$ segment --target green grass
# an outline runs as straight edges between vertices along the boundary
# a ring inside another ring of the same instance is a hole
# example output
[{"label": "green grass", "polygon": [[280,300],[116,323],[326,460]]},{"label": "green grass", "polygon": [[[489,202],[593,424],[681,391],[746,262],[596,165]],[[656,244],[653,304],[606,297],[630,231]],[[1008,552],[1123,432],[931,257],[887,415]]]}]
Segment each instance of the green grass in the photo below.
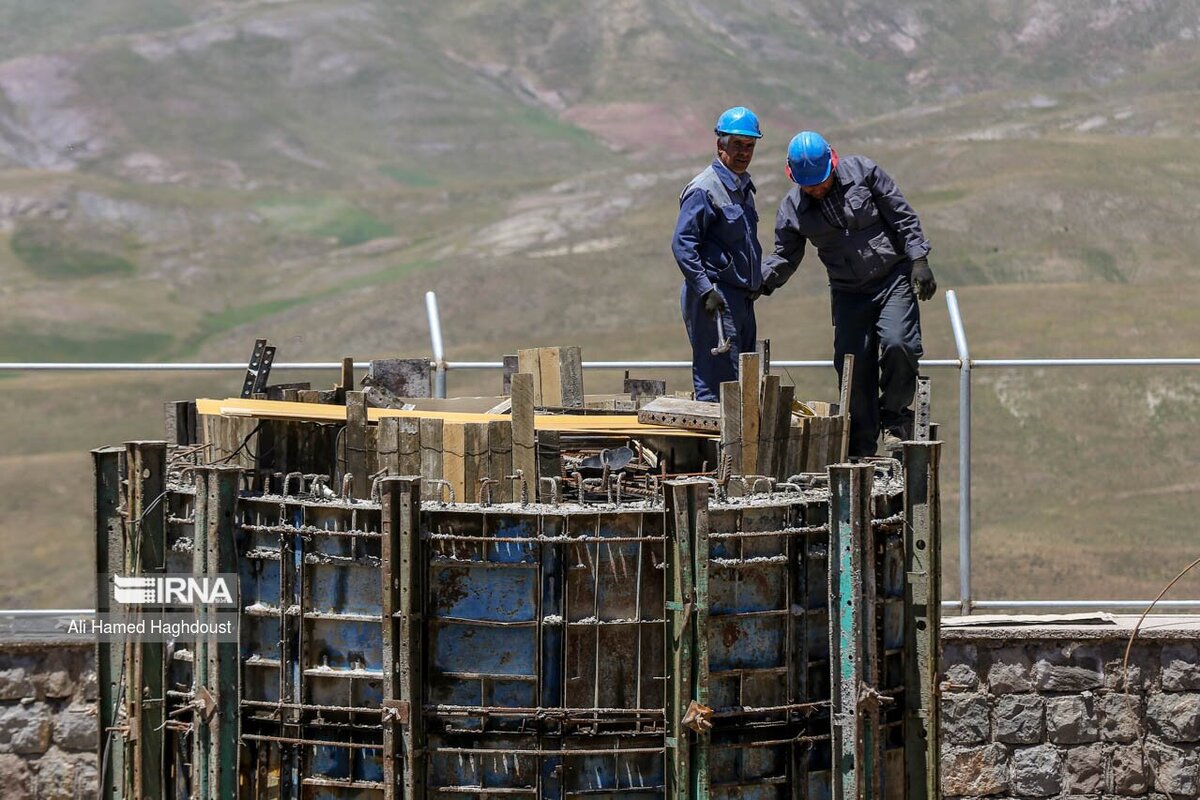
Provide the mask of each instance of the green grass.
[{"label": "green grass", "polygon": [[355,208],[347,207],[338,210],[333,216],[313,230],[316,235],[335,238],[340,246],[352,246],[394,234],[394,229],[368,212]]},{"label": "green grass", "polygon": [[61,333],[31,333],[19,328],[0,329],[0,360],[22,362],[149,361],[162,354],[171,344],[173,338],[169,333],[133,332],[113,332],[79,331],[74,336]]},{"label": "green grass", "polygon": [[10,248],[14,255],[32,271],[40,277],[55,280],[67,280],[107,275],[131,275],[137,271],[134,264],[127,259],[110,253],[84,248],[65,238],[63,233],[44,226],[25,225],[19,228],[11,237]]},{"label": "green grass", "polygon": [[386,165],[379,168],[380,173],[402,184],[416,188],[431,188],[440,185],[440,181],[426,172],[418,169],[396,165]]}]

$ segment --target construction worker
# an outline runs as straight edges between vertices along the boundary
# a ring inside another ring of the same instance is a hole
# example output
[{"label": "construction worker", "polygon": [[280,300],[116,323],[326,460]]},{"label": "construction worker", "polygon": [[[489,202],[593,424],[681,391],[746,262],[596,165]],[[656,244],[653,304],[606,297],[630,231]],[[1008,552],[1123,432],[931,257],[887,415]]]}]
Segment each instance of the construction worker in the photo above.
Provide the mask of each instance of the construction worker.
[{"label": "construction worker", "polygon": [[757,237],[758,216],[754,200],[755,186],[748,171],[757,141],[763,136],[756,115],[746,107],[733,107],[721,114],[716,123],[716,159],[686,185],[680,196],[680,209],[671,247],[684,279],[681,291],[681,312],[692,348],[693,380],[696,400],[718,401],[720,382],[738,380],[739,353],[755,351],[756,327],[753,303],[761,287],[762,249]]},{"label": "construction worker", "polygon": [[788,281],[805,255],[806,245],[811,242],[826,267],[831,291],[835,363],[841,381],[844,355],[855,356],[851,381],[849,457],[874,455],[882,426],[887,449],[912,436],[912,402],[915,391],[919,357],[923,354],[918,299],[925,302],[936,292],[936,283],[927,261],[930,246],[917,215],[888,174],[870,159],[853,154],[840,158],[818,132],[802,131],[790,141],[787,156],[787,173],[795,185],[782,200],[777,214],[774,252],[765,260],[763,293],[768,295]]}]

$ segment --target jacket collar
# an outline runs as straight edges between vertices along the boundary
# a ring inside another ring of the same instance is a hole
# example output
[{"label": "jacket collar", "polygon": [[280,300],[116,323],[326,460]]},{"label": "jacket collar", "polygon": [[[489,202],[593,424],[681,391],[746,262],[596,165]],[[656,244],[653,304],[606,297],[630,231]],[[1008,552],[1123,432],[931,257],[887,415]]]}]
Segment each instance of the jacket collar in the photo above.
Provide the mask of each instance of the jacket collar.
[{"label": "jacket collar", "polygon": [[[737,175],[730,170],[715,157],[712,163],[714,171],[728,190],[735,192],[740,192],[743,188]],[[749,172],[745,173],[746,183],[745,187],[756,194],[756,187],[754,184]]]}]

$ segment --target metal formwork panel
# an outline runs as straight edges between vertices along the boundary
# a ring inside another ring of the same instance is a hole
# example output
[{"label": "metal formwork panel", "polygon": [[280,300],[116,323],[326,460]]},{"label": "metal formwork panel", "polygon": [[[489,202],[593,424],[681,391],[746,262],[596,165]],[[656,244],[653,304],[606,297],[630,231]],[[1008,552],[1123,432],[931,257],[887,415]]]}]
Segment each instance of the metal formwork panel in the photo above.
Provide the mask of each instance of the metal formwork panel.
[{"label": "metal formwork panel", "polygon": [[243,497],[239,541],[239,574],[244,612],[241,637],[243,730],[243,773],[252,777],[243,791],[250,797],[380,798],[384,796],[381,712],[383,698],[381,546],[380,513],[378,505],[315,502],[292,497]]}]

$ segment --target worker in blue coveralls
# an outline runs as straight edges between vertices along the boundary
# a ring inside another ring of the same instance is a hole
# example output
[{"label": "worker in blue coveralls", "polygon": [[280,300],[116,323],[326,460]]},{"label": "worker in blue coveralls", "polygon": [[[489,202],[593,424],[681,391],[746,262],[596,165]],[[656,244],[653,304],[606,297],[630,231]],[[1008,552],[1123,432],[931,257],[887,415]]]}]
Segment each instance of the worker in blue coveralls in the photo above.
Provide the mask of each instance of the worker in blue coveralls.
[{"label": "worker in blue coveralls", "polygon": [[671,247],[684,279],[681,294],[682,315],[692,348],[693,380],[696,400],[718,401],[720,382],[738,380],[739,353],[756,350],[756,324],[753,304],[762,283],[762,249],[757,237],[758,216],[754,200],[755,186],[747,171],[762,133],[756,115],[746,107],[733,107],[721,114],[715,127],[717,155],[713,162],[686,185],[680,196],[680,209]]},{"label": "worker in blue coveralls", "polygon": [[855,356],[851,381],[849,457],[874,456],[882,427],[886,449],[912,437],[912,405],[922,348],[920,315],[916,300],[927,301],[937,289],[927,258],[931,248],[917,215],[888,173],[868,158],[855,155],[839,156],[819,133],[803,130],[789,142],[786,171],[795,185],[782,200],[777,214],[774,252],[765,259],[763,294],[770,294],[789,280],[804,256],[807,243],[812,243],[826,268],[831,291],[835,363],[841,381],[844,355]]}]

